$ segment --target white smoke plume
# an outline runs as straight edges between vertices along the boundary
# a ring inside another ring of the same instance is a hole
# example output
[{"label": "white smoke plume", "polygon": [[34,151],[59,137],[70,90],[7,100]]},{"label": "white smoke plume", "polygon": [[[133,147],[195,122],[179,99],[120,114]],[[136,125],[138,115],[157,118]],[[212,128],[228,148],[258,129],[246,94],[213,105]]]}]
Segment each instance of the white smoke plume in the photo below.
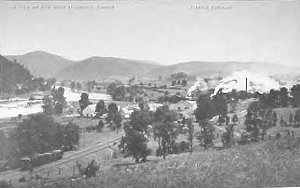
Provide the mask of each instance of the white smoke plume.
[{"label": "white smoke plume", "polygon": [[272,89],[279,89],[280,85],[278,81],[276,81],[268,76],[263,74],[246,71],[244,70],[245,71],[234,72],[232,75],[221,80],[219,84],[215,89],[213,95],[216,95],[219,90],[222,89],[222,92],[225,93],[230,92],[234,89],[238,91],[245,90],[246,88],[246,77],[248,81],[248,91],[251,92],[258,92],[262,93],[264,92],[268,92]]},{"label": "white smoke plume", "polygon": [[191,96],[192,92],[198,89],[203,90],[209,89],[208,88],[208,87],[204,80],[202,79],[204,78],[198,77],[197,76],[197,80],[188,90],[187,95],[190,96]]}]

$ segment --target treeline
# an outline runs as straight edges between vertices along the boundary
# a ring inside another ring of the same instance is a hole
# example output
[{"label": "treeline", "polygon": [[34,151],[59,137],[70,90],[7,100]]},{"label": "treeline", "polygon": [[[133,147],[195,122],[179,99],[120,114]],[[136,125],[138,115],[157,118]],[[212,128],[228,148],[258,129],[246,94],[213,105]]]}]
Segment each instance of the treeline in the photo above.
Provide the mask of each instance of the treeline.
[{"label": "treeline", "polygon": [[63,87],[60,87],[56,89],[54,86],[51,91],[51,94],[49,95],[44,96],[43,101],[43,112],[48,115],[61,115],[63,111],[63,109],[66,105],[66,103],[64,95],[64,91],[65,91]]},{"label": "treeline", "polygon": [[107,86],[107,93],[111,95],[114,100],[119,101],[133,101],[138,95],[142,95],[144,93],[142,87],[135,85],[130,86],[126,87],[123,84],[119,83],[112,83]]},{"label": "treeline", "polygon": [[31,74],[29,70],[24,67],[24,65],[19,64],[16,60],[12,61],[11,61],[0,55],[0,84],[1,92],[7,94],[21,94],[36,90],[45,91],[45,90],[49,90],[54,83],[55,83],[55,79],[51,79],[45,80],[42,78],[36,78],[32,75]]},{"label": "treeline", "polygon": [[265,108],[274,108],[285,107],[289,107],[290,105],[295,108],[300,107],[300,84],[297,84],[288,90],[286,87],[280,88],[280,90],[277,90],[271,89],[269,93],[259,94],[257,94],[260,102],[263,106]]}]

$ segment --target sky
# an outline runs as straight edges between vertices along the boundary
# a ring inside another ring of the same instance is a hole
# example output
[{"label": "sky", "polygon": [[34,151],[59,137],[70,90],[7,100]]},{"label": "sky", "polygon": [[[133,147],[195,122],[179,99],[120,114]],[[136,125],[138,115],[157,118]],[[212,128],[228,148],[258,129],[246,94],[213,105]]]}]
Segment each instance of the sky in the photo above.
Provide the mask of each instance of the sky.
[{"label": "sky", "polygon": [[[81,60],[92,56],[117,57],[154,61],[166,65],[189,61],[240,61],[245,62],[252,61],[274,63],[293,66],[300,64],[300,1],[266,1],[210,2],[206,1],[202,2],[193,1],[185,2],[178,0],[172,1],[144,1],[140,2],[132,1],[64,2],[44,2],[0,1],[0,54],[5,55],[18,55],[38,50],[42,50],[74,60]],[[74,9],[84,5],[89,9]],[[73,6],[64,10],[60,8],[64,6]],[[211,8],[221,6],[225,9]],[[48,10],[40,8],[47,6]]]}]

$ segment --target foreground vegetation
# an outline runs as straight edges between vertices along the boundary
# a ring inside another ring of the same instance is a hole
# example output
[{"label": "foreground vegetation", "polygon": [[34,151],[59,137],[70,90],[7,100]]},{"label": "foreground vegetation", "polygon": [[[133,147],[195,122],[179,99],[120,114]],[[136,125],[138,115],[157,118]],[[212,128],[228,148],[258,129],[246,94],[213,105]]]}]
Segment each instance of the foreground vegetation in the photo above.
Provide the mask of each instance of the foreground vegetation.
[{"label": "foreground vegetation", "polygon": [[286,149],[284,144],[286,140],[284,138],[277,144],[274,140],[242,146],[235,147],[219,151],[210,149],[205,151],[195,152],[191,154],[171,155],[165,160],[153,157],[147,163],[134,164],[125,159],[122,159],[124,165],[120,165],[110,166],[100,165],[100,170],[95,178],[74,180],[68,179],[62,179],[55,182],[42,181],[38,182],[30,182],[23,185],[23,187],[70,187],[74,188],[97,187],[223,187],[227,186],[242,187],[271,186],[293,186],[300,185],[300,175],[297,173],[300,169],[299,153],[300,155],[299,144],[299,139],[295,138],[295,144],[293,149]]}]

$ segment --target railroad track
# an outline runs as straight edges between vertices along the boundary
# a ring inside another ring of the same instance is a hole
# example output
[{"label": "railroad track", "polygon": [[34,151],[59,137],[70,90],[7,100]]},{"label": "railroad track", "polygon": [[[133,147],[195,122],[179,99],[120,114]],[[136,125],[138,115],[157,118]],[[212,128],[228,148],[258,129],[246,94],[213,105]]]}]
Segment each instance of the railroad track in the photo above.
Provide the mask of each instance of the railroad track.
[{"label": "railroad track", "polygon": [[[58,161],[57,161],[47,164],[40,166],[34,169],[34,172],[39,172],[45,169],[52,167],[70,162],[78,159],[90,154],[95,153],[99,151],[103,150],[109,147],[112,143],[117,141],[121,139],[122,135],[102,143],[100,143],[95,146],[81,150],[71,154],[67,155],[65,159],[64,158]],[[18,169],[15,170],[10,172],[6,172],[0,173],[0,181],[3,180],[7,181],[19,179],[22,175],[25,175],[29,173],[24,171],[23,172]]]}]

